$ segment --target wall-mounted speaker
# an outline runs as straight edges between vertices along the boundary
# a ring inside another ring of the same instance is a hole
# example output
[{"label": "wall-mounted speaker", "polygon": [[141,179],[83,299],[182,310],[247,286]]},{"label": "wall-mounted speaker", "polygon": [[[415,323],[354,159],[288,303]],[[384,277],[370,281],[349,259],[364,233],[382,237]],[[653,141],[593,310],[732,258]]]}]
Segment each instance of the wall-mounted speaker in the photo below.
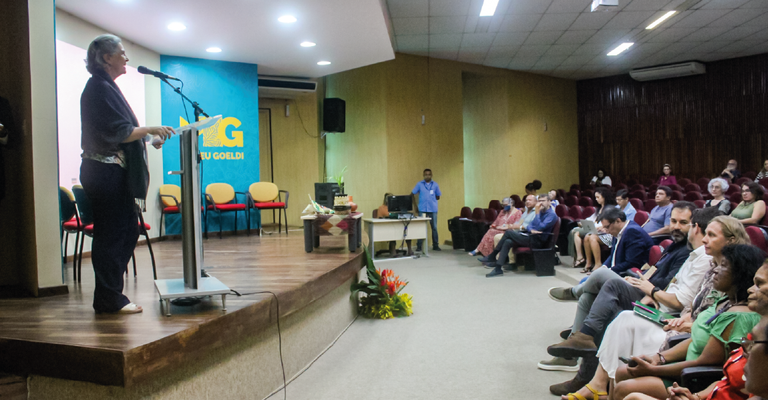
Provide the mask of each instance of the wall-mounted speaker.
[{"label": "wall-mounted speaker", "polygon": [[345,132],[345,101],[338,98],[325,98],[323,106],[323,130],[327,132]]}]

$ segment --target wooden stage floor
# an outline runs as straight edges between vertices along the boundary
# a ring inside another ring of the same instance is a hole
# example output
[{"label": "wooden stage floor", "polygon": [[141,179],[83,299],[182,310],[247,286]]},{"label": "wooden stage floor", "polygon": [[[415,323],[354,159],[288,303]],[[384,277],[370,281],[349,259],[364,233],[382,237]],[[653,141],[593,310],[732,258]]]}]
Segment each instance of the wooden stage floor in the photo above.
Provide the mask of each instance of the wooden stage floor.
[{"label": "wooden stage floor", "polygon": [[[144,308],[144,313],[131,315],[95,314],[92,307],[94,280],[90,259],[84,259],[82,284],[72,283],[72,263],[67,264],[67,282],[69,294],[44,298],[0,299],[0,371],[22,375],[33,374],[119,386],[129,386],[149,379],[181,362],[188,362],[252,334],[275,323],[275,304],[271,295],[227,296],[227,313],[221,310],[221,297],[206,298],[200,304],[190,307],[172,306],[172,317],[164,316],[153,281],[151,262],[146,245],[136,248],[138,275],[134,280],[131,265],[124,292],[131,300]],[[346,237],[323,238],[321,247],[306,254],[302,234],[298,232],[287,236],[230,236],[220,240],[214,235],[203,242],[205,247],[205,271],[240,293],[271,291],[278,295],[281,317],[291,314],[325,295],[357,274],[365,261],[361,250],[351,254],[346,247]],[[153,243],[159,279],[182,278],[181,240]]]}]

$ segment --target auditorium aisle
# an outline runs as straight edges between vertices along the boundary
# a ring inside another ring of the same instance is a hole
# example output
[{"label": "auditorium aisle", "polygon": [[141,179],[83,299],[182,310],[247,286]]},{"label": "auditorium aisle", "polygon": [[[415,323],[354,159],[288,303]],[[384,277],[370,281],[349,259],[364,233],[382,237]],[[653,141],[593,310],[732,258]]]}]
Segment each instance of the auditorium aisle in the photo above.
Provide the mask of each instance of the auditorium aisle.
[{"label": "auditorium aisle", "polygon": [[[548,357],[545,347],[559,341],[558,332],[570,325],[576,308],[575,303],[556,303],[547,297],[547,288],[568,284],[557,277],[537,277],[531,272],[507,273],[501,278],[486,279],[487,271],[475,258],[445,246],[442,252],[431,252],[432,258],[382,263],[377,267],[394,269],[395,274],[410,281],[405,291],[414,297],[414,316],[384,321],[358,318],[330,349],[299,377],[288,385],[288,399],[334,399],[539,399],[556,398],[548,392],[548,386],[572,378],[575,372],[548,372],[536,369],[537,362]],[[270,399],[282,399],[283,392],[274,394]]]}]

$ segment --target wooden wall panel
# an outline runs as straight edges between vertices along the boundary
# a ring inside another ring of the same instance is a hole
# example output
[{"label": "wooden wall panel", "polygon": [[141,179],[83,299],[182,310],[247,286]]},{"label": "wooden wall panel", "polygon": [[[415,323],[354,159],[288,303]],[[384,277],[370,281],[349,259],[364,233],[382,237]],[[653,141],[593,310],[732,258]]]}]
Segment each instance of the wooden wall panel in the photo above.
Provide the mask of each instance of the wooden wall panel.
[{"label": "wooden wall panel", "polygon": [[626,180],[630,177],[657,178],[664,163],[672,164],[674,172],[678,177],[716,176],[724,167],[728,159],[735,158],[741,171],[758,171],[768,154],[768,54],[708,63],[706,75],[637,83],[626,75],[577,82],[580,177],[581,183],[586,183],[600,166],[606,168],[611,176]]}]

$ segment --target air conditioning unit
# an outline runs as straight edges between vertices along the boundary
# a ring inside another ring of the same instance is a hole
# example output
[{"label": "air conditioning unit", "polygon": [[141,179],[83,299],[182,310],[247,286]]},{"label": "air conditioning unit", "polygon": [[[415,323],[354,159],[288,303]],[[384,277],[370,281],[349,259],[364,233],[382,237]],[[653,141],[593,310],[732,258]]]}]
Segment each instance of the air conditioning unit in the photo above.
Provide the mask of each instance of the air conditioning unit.
[{"label": "air conditioning unit", "polygon": [[707,71],[705,65],[699,62],[692,61],[683,63],[644,68],[634,69],[629,72],[630,76],[634,79],[640,81],[645,81],[687,76],[703,74]]},{"label": "air conditioning unit", "polygon": [[618,0],[593,0],[591,7],[591,12],[596,12],[617,11],[618,9]]},{"label": "air conditioning unit", "polygon": [[259,93],[259,97],[290,99],[295,98],[298,94],[305,93],[312,93],[316,91],[317,83],[311,80],[286,78],[264,77],[259,77],[258,81]]}]

